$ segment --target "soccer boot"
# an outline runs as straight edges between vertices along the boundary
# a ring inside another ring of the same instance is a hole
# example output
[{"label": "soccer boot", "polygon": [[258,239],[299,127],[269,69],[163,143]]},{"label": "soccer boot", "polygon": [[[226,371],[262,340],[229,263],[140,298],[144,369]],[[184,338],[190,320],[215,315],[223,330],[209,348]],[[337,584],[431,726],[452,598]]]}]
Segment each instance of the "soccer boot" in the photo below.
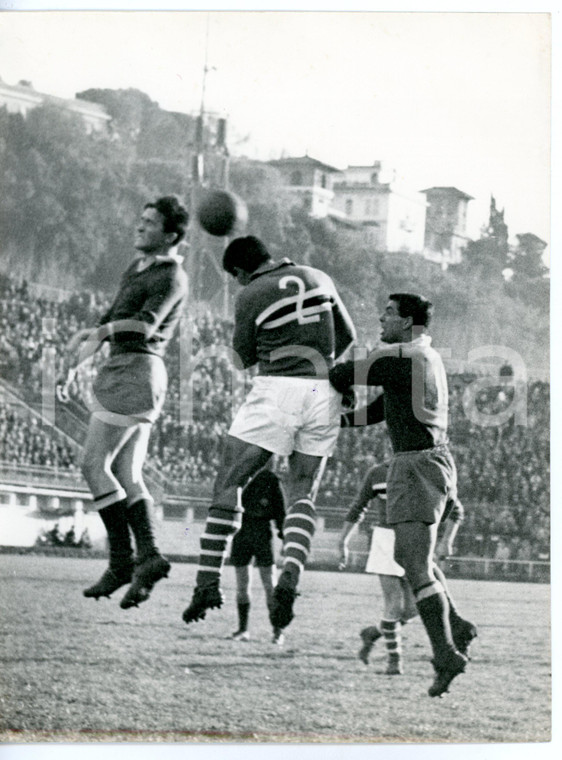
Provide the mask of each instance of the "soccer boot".
[{"label": "soccer boot", "polygon": [[149,557],[138,565],[134,571],[132,583],[120,603],[121,609],[128,609],[132,607],[137,606],[148,599],[151,591],[156,582],[163,578],[167,578],[171,568],[170,564],[165,558],[158,554]]},{"label": "soccer boot", "polygon": [[387,664],[386,675],[403,675],[403,667],[401,658],[398,656],[390,655]]},{"label": "soccer boot", "polygon": [[229,639],[235,641],[242,641],[246,642],[250,640],[250,633],[246,630],[239,630],[230,635]]},{"label": "soccer boot", "polygon": [[189,606],[184,612],[182,616],[183,620],[186,624],[205,619],[207,609],[221,608],[224,601],[224,597],[217,581],[212,584],[195,588],[191,602]]},{"label": "soccer boot", "polygon": [[370,626],[363,629],[359,634],[362,640],[363,644],[358,654],[359,659],[365,664],[369,664],[369,655],[375,643],[382,635],[381,631],[379,630],[377,626]]},{"label": "soccer boot", "polygon": [[277,586],[274,590],[273,594],[273,598],[270,609],[269,618],[273,628],[285,629],[294,618],[293,607],[294,601],[299,594],[295,590],[290,588]]},{"label": "soccer boot", "polygon": [[129,566],[125,566],[118,568],[107,568],[101,577],[95,584],[88,588],[84,589],[83,595],[88,598],[95,598],[97,602],[101,596],[110,598],[111,594],[123,586],[131,582],[133,575],[133,563]]},{"label": "soccer boot", "polygon": [[435,670],[435,677],[433,682],[428,691],[429,697],[434,697],[441,696],[448,691],[449,685],[456,676],[464,672],[468,661],[467,657],[458,652],[451,652],[447,659],[438,665],[434,659],[433,663]]},{"label": "soccer boot", "polygon": [[451,631],[455,646],[458,651],[469,659],[470,659],[468,651],[471,643],[478,635],[476,626],[470,622],[461,618],[456,618],[451,621]]},{"label": "soccer boot", "polygon": [[281,628],[274,628],[271,642],[280,648],[284,645],[285,637]]}]

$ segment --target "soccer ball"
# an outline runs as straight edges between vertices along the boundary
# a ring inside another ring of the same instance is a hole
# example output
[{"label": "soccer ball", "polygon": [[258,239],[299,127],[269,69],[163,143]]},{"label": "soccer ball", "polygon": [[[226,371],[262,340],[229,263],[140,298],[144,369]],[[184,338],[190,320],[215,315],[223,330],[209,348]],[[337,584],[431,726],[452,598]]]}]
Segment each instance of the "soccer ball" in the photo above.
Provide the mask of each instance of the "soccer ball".
[{"label": "soccer ball", "polygon": [[211,235],[221,237],[228,235],[243,228],[247,222],[248,214],[246,205],[239,197],[230,192],[222,190],[205,190],[197,208],[197,218],[202,228]]}]

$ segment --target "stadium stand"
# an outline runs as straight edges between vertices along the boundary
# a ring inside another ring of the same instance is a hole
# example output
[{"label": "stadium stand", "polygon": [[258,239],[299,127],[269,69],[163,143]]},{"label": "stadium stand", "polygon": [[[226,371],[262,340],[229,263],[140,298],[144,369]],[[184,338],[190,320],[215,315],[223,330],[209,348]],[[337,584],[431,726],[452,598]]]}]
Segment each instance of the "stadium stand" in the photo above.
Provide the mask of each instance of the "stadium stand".
[{"label": "stadium stand", "polygon": [[[46,363],[51,362],[55,372],[65,344],[76,330],[94,324],[108,302],[101,293],[78,293],[59,300],[33,294],[29,285],[0,274],[0,467],[5,474],[18,469],[18,481],[37,482],[39,475],[83,487],[78,465],[79,448],[85,427],[89,389],[100,355],[82,368],[72,386],[70,404],[56,406],[56,427],[41,421]],[[459,555],[502,560],[547,560],[549,556],[549,444],[550,384],[536,380],[526,388],[527,426],[516,424],[513,415],[500,425],[484,426],[475,423],[465,414],[464,393],[476,376],[458,373],[450,376],[450,436],[459,471],[459,493],[468,510],[457,544]],[[228,321],[205,313],[196,317],[174,342],[169,353],[169,392],[164,410],[151,438],[147,469],[162,490],[177,503],[183,497],[207,498],[220,458],[221,440],[247,385],[244,380],[233,384],[228,354],[232,328]],[[335,456],[328,463],[319,498],[320,512],[327,529],[338,530],[349,501],[368,466],[391,453],[383,424],[367,428],[342,431]],[[513,389],[498,383],[477,395],[478,412],[491,415],[509,407],[513,400]],[[275,466],[282,473],[284,464],[281,460]],[[186,373],[185,362],[192,361]],[[362,530],[368,532],[368,520]]]}]

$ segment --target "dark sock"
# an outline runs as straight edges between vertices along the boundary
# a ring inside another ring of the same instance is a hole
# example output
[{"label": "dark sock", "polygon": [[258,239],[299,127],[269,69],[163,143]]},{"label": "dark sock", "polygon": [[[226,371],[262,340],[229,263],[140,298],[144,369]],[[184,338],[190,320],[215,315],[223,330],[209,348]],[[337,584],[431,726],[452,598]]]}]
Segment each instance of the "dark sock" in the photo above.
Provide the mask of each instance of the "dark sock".
[{"label": "dark sock", "polygon": [[446,595],[449,607],[449,619],[451,623],[453,623],[462,619],[458,612],[456,605],[450,593],[444,573],[436,563],[433,568],[436,579],[440,582],[443,587],[445,595]]},{"label": "dark sock", "polygon": [[151,518],[151,502],[147,499],[140,499],[127,508],[127,518],[135,539],[138,561],[142,562],[151,556],[158,554],[158,550],[155,544],[153,528]]},{"label": "dark sock", "polygon": [[[426,596],[420,599],[416,602],[422,621],[427,632],[431,643],[435,661],[440,662],[446,660],[448,656],[455,648],[452,638],[449,620],[449,612],[447,599],[444,593],[439,591]],[[419,592],[420,591],[416,591],[416,598]]]},{"label": "dark sock", "polygon": [[128,525],[127,514],[126,500],[121,500],[100,509],[98,512],[106,529],[109,547],[109,567],[113,570],[127,569],[132,565],[133,559],[133,548]]},{"label": "dark sock", "polygon": [[239,631],[246,631],[248,627],[248,623],[250,606],[250,602],[240,603],[239,601],[238,605]]}]

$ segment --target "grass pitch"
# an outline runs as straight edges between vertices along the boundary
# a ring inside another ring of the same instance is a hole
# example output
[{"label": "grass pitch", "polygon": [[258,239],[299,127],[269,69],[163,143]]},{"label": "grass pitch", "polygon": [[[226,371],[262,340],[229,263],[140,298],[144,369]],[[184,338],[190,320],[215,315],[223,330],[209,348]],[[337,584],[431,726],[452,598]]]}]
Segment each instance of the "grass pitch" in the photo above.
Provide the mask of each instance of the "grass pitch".
[{"label": "grass pitch", "polygon": [[233,642],[225,639],[237,626],[233,568],[225,568],[226,606],[207,613],[207,620],[186,626],[180,618],[191,597],[196,566],[174,563],[169,579],[158,583],[149,602],[126,612],[118,607],[125,589],[97,602],[83,598],[82,589],[100,576],[106,562],[99,560],[36,556],[0,555],[0,583],[2,646],[0,657],[0,739],[5,742],[219,742],[435,743],[545,742],[551,739],[549,589],[546,585],[451,580],[451,589],[462,612],[479,626],[479,637],[472,646],[472,662],[441,700],[426,696],[432,677],[429,642],[418,619],[403,629],[405,674],[393,677],[384,675],[385,659],[382,641],[376,644],[369,667],[357,660],[360,627],[378,622],[382,610],[377,578],[361,574],[309,572],[305,576],[283,649],[273,646],[261,585],[255,572],[250,642]]}]

